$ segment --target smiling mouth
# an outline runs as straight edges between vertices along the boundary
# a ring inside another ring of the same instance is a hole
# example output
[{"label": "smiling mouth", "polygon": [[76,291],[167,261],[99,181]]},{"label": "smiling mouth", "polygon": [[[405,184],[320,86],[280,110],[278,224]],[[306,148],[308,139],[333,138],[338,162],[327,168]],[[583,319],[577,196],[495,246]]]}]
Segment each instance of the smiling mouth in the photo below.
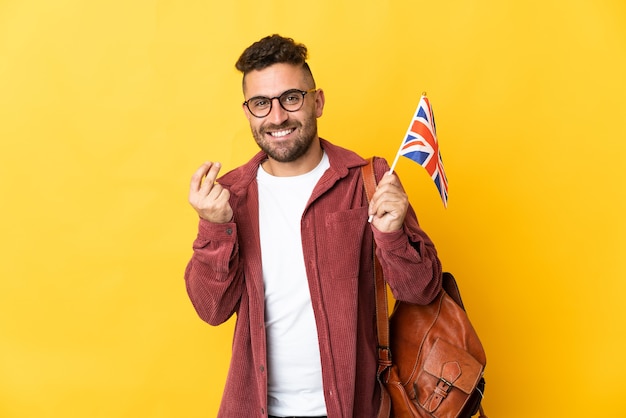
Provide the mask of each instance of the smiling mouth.
[{"label": "smiling mouth", "polygon": [[275,138],[281,138],[288,135],[296,130],[293,128],[290,129],[286,129],[278,131],[271,132],[267,132],[269,135]]}]

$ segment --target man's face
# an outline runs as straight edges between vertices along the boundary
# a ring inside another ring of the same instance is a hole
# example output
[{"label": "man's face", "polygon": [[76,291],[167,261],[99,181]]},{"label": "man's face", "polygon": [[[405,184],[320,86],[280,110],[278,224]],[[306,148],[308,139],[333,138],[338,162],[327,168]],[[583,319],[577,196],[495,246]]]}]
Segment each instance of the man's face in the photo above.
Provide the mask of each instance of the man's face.
[{"label": "man's face", "polygon": [[[322,115],[324,100],[322,91],[308,93],[304,96],[302,108],[294,112],[289,112],[282,108],[277,99],[273,99],[270,113],[266,117],[258,118],[251,114],[248,108],[244,104],[244,110],[249,120],[252,133],[259,147],[271,158],[279,162],[291,162],[295,161],[306,153],[314,141],[318,139],[317,130],[317,118]],[[296,89],[306,91],[313,88],[313,82],[301,67],[288,64],[275,64],[260,71],[253,71],[245,75],[244,94],[246,100],[256,96],[273,97],[279,96],[287,90]]]}]

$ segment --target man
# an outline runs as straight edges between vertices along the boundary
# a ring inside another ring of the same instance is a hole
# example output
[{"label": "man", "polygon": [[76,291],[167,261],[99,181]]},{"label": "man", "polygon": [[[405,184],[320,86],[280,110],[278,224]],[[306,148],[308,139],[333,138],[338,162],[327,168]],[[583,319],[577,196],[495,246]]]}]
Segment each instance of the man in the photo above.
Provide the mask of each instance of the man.
[{"label": "man", "polygon": [[372,250],[374,239],[384,272],[396,299],[425,304],[434,299],[441,286],[441,267],[433,243],[420,228],[402,186],[383,159],[374,160],[379,185],[368,207],[360,171],[366,160],[317,136],[317,119],[322,115],[325,99],[323,90],[317,88],[307,61],[307,48],[291,39],[273,35],[256,42],[244,51],[235,66],[243,73],[244,112],[261,151],[248,162],[218,179],[221,164],[206,162],[192,176],[188,200],[200,216],[199,231],[185,275],[188,294],[201,319],[215,326],[237,315],[231,363],[218,416],[223,417],[375,417],[380,403],[380,393],[376,381],[376,350],[375,307]]}]

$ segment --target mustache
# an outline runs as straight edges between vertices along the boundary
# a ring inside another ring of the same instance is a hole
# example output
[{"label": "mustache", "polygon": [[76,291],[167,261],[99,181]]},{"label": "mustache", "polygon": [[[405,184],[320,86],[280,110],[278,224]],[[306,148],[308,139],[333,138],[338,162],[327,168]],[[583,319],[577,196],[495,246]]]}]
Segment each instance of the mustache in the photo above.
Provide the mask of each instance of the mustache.
[{"label": "mustache", "polygon": [[261,129],[265,132],[266,131],[275,131],[293,128],[297,128],[297,124],[290,123],[289,121],[285,121],[279,125],[271,124],[266,125]]}]

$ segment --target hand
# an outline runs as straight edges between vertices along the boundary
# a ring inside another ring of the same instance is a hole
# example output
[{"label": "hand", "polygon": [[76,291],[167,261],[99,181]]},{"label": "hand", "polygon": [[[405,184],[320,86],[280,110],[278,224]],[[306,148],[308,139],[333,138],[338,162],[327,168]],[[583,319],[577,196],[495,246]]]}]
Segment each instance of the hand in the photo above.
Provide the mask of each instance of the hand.
[{"label": "hand", "polygon": [[390,232],[398,230],[402,227],[409,205],[408,197],[401,185],[399,180],[395,174],[386,173],[382,178],[378,184],[375,192],[371,199],[368,213],[372,218],[372,224],[379,230],[383,232]]},{"label": "hand", "polygon": [[189,201],[200,217],[210,222],[219,223],[225,223],[230,221],[233,216],[233,211],[229,202],[230,192],[215,181],[221,168],[221,164],[217,163],[205,162],[194,174],[191,179],[189,197]]}]

